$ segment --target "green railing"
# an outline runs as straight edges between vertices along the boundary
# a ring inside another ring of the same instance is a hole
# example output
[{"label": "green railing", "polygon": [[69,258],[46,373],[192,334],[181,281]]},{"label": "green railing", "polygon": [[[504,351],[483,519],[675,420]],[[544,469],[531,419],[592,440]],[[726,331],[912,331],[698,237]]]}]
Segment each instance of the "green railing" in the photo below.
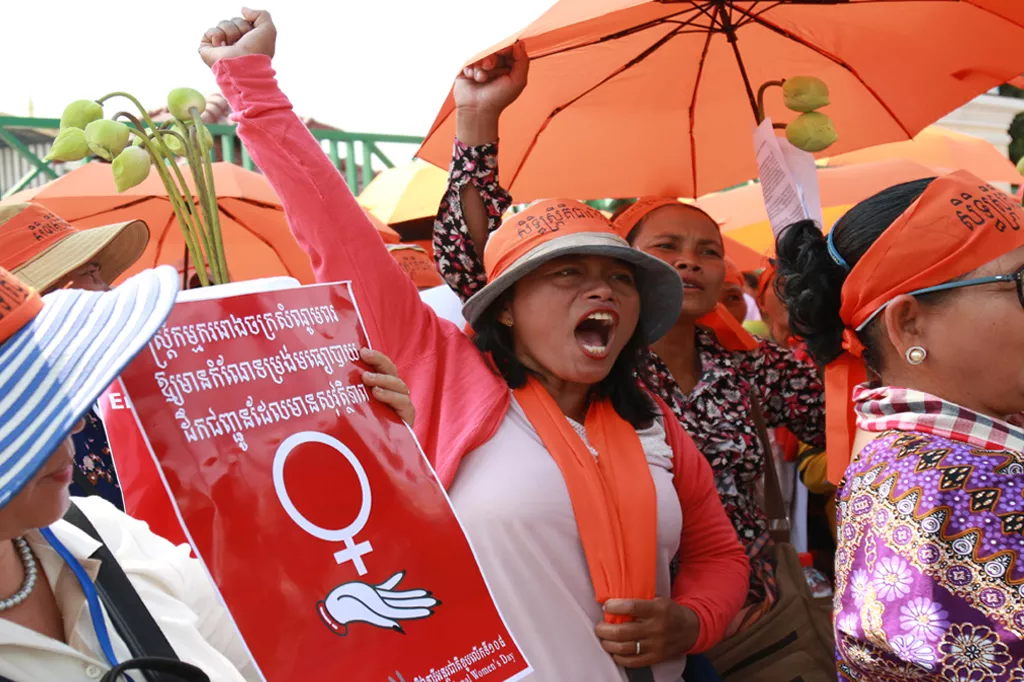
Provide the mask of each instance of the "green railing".
[{"label": "green railing", "polygon": [[[358,194],[375,176],[374,165],[390,169],[394,164],[381,149],[381,145],[419,146],[423,139],[417,136],[364,133],[317,129],[311,131],[339,171],[343,173],[349,187]],[[5,168],[13,168],[11,163],[0,163],[0,198],[5,198],[29,186],[39,177],[54,179],[61,174],[42,158],[50,142],[44,140],[46,134],[55,135],[59,128],[59,119],[0,116],[0,155],[13,153],[27,163],[28,169],[18,178],[4,178]],[[210,131],[215,138],[214,153],[215,160],[238,164],[249,170],[255,170],[255,165],[238,138],[235,125],[209,125]],[[35,143],[22,141],[27,137],[40,139]]]}]

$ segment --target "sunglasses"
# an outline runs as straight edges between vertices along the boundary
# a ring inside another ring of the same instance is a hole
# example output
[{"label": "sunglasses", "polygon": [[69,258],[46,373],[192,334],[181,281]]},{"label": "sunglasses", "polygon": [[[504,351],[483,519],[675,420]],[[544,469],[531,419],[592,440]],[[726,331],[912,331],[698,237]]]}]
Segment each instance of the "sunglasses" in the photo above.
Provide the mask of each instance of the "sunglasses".
[{"label": "sunglasses", "polygon": [[[968,287],[998,283],[1015,283],[1018,300],[1024,309],[1024,266],[1013,273],[965,280],[955,281],[911,291],[908,295],[917,296]],[[887,307],[888,302],[877,310],[862,324],[856,330],[861,331]]]}]

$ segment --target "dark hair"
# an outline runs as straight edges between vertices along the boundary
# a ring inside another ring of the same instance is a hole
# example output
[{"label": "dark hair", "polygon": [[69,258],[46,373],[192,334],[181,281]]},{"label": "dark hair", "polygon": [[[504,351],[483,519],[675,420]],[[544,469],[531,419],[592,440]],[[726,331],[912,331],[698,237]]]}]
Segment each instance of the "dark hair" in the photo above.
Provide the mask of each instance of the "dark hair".
[{"label": "dark hair", "polygon": [[[609,398],[614,408],[619,415],[637,429],[649,427],[654,418],[659,415],[653,402],[639,382],[650,386],[644,361],[648,354],[648,347],[642,328],[638,325],[637,329],[616,360],[609,374],[595,386],[595,394],[601,398]],[[499,316],[512,296],[513,287],[488,307],[474,326],[475,335],[474,342],[480,351],[491,356],[498,370],[511,389],[523,387],[532,372],[517,359],[514,350],[514,344],[511,330],[499,321]]]},{"label": "dark hair", "polygon": [[[776,291],[789,313],[790,326],[796,335],[806,341],[808,351],[818,364],[827,364],[841,354],[844,325],[840,317],[841,289],[849,271],[835,262],[829,253],[825,236],[813,221],[801,221],[786,228],[777,246],[779,276],[775,280]],[[935,178],[927,178],[892,186],[857,204],[833,226],[833,244],[838,254],[852,268],[881,235],[924,191]],[[865,359],[869,367],[877,372],[881,370],[876,321],[857,334],[866,349]],[[906,268],[913,268],[915,264],[907,263]]]}]

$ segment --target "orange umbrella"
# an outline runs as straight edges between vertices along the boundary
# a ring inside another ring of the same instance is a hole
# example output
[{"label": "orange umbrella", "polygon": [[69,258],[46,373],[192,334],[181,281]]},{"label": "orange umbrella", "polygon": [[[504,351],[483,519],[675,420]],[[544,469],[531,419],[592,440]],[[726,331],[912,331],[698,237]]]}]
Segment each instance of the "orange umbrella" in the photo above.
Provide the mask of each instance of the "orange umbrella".
[{"label": "orange umbrella", "polygon": [[[933,169],[905,159],[893,159],[884,161],[832,168],[820,168],[817,173],[826,231],[854,204],[892,185],[937,175]],[[774,254],[774,239],[759,184],[751,184],[698,198],[696,204],[719,222],[724,235],[745,245],[759,254]]]},{"label": "orange umbrella", "polygon": [[[840,136],[831,154],[911,137],[937,118],[1024,70],[1024,3],[1017,0],[876,0],[872,1],[652,0],[561,0],[531,25],[487,51],[486,55],[521,40],[532,60],[526,92],[503,115],[501,134],[500,178],[518,202],[553,196],[596,198],[651,195],[694,196],[734,185],[757,175],[751,139],[756,89],[764,82],[800,75],[818,76],[830,86],[832,105],[825,108]],[[448,164],[454,132],[454,100],[450,93],[418,155],[441,166]],[[796,115],[783,107],[778,89],[769,90],[765,108],[776,122],[789,122]]]},{"label": "orange umbrella", "polygon": [[[30,201],[42,204],[78,227],[88,228],[130,218],[145,220],[150,229],[151,239],[141,259],[122,278],[130,276],[143,269],[162,264],[174,265],[183,271],[185,248],[183,239],[165,190],[157,175],[153,172],[143,183],[120,194],[115,190],[109,164],[94,161],[40,187],[18,193],[6,200],[11,202]],[[314,279],[309,260],[291,234],[279,199],[264,176],[229,163],[214,163],[213,169],[228,269],[233,281],[275,276],[290,276],[305,284],[312,283]],[[379,221],[374,221],[385,242],[399,242],[398,234]],[[185,169],[184,173],[192,189],[191,174]]]},{"label": "orange umbrella", "polygon": [[[165,189],[156,174],[152,173],[143,183],[120,194],[115,190],[109,165],[94,161],[40,187],[24,191],[10,197],[8,201],[30,201],[42,204],[78,227],[86,228],[129,219],[142,219],[148,224],[152,237],[142,257],[122,278],[159,264],[181,265],[185,254],[184,241]],[[234,281],[275,276],[291,276],[303,283],[312,283],[314,279],[309,261],[290,233],[280,201],[263,176],[228,163],[214,163],[213,167],[225,252],[230,276]],[[186,168],[185,174],[192,181]]]},{"label": "orange umbrella", "polygon": [[872,147],[831,157],[825,161],[828,166],[847,166],[869,162],[898,158],[911,160],[928,166],[944,173],[960,169],[967,170],[987,181],[1021,184],[1024,180],[1006,155],[984,139],[950,130],[939,126],[929,126],[912,139]]},{"label": "orange umbrella", "polygon": [[428,218],[432,218],[436,215],[448,181],[448,175],[445,170],[419,160],[414,160],[408,164],[383,171],[370,182],[358,197],[358,201],[366,210],[386,224],[391,225]]}]

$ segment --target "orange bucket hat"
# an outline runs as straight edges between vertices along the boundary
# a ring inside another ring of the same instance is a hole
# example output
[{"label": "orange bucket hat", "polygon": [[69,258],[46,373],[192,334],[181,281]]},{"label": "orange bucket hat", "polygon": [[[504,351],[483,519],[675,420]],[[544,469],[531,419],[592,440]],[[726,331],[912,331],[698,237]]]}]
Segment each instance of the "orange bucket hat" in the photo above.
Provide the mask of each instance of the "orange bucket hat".
[{"label": "orange bucket hat", "polygon": [[[714,310],[698,319],[698,324],[710,328],[724,347],[731,351],[749,351],[757,348],[759,344],[725,308],[719,303]],[[694,210],[706,216],[717,225],[717,221],[698,206],[681,202],[677,199],[668,197],[645,197],[639,199],[622,212],[614,221],[614,230],[625,239],[639,224],[644,218],[657,209],[669,206],[683,206]],[[739,282],[742,286],[742,276],[737,267],[736,271],[739,276]],[[729,278],[729,263],[727,260],[726,277]]]},{"label": "orange bucket hat", "polygon": [[41,205],[29,203],[13,203],[0,206],[0,267],[5,268],[31,287],[43,292],[60,283],[74,270],[88,263],[97,262],[103,280],[111,284],[140,258],[149,240],[149,229],[143,221],[138,220],[82,230],[76,228]]},{"label": "orange bucket hat", "polygon": [[519,280],[546,262],[568,255],[593,255],[610,257],[633,265],[636,269],[637,284],[641,300],[641,326],[649,343],[661,338],[675,323],[681,309],[683,292],[681,281],[673,269],[662,261],[634,249],[615,231],[610,222],[601,212],[581,202],[570,199],[551,199],[536,202],[508,219],[489,238],[484,255],[484,266],[489,282],[465,303],[463,315],[471,325],[476,325],[486,309]]},{"label": "orange bucket hat", "polygon": [[1024,245],[1024,209],[1010,197],[965,170],[935,179],[917,199],[868,249],[851,269],[829,241],[830,254],[835,262],[849,271],[841,292],[840,316],[846,328],[843,337],[843,353],[827,366],[825,375],[826,391],[828,463],[828,479],[838,483],[849,463],[855,430],[851,398],[853,389],[866,375],[862,359],[864,348],[856,334],[867,326],[897,296],[927,293],[1019,247]]}]

